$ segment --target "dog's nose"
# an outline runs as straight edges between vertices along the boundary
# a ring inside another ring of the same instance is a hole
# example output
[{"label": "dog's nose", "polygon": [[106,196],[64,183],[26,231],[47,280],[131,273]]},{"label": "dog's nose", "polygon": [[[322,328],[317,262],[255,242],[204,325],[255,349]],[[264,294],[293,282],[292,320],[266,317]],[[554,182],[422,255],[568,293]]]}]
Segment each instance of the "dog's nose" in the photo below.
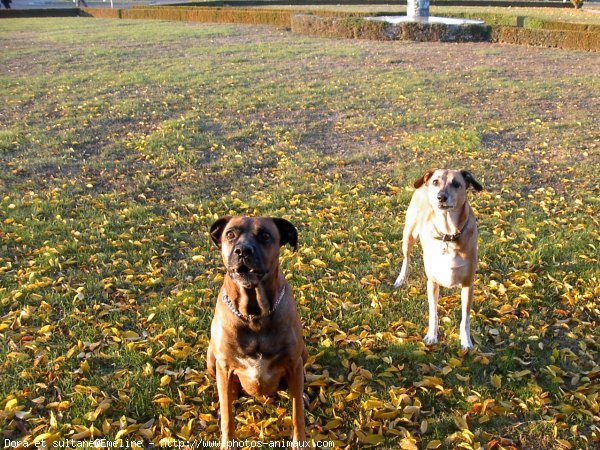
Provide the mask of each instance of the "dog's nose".
[{"label": "dog's nose", "polygon": [[252,255],[253,254],[253,250],[251,246],[241,244],[236,246],[233,251],[236,256],[241,257],[247,257]]},{"label": "dog's nose", "polygon": [[447,194],[443,192],[439,192],[437,195],[437,197],[438,201],[443,202],[445,202],[449,199],[448,198]]}]

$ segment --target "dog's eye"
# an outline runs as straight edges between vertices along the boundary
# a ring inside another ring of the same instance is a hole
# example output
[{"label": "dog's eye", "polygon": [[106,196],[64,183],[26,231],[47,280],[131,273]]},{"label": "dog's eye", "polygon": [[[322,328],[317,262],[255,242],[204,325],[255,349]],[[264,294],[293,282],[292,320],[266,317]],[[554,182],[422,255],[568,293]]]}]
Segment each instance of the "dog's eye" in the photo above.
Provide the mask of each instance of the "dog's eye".
[{"label": "dog's eye", "polygon": [[438,186],[439,184],[439,180],[435,179],[432,181],[432,185],[434,186]]},{"label": "dog's eye", "polygon": [[261,232],[258,236],[259,240],[263,242],[267,242],[271,239],[271,235],[267,232]]},{"label": "dog's eye", "polygon": [[231,230],[228,230],[225,235],[228,240],[231,240],[235,238],[235,232]]},{"label": "dog's eye", "polygon": [[451,184],[452,187],[456,188],[460,188],[461,186],[460,182],[459,182],[455,180],[453,180]]}]

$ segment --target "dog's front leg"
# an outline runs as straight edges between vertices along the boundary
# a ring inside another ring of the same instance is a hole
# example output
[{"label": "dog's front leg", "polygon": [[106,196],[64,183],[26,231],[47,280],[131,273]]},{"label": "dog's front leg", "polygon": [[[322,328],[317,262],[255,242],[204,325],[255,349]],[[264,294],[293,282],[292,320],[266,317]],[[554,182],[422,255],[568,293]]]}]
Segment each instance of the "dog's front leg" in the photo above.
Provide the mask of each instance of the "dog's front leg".
[{"label": "dog's front leg", "polygon": [[424,342],[428,345],[436,344],[438,341],[438,326],[439,328],[438,312],[439,284],[428,278],[427,286],[429,314],[428,323],[428,331],[424,338]]},{"label": "dog's front leg", "polygon": [[396,289],[400,288],[405,282],[407,278],[408,274],[409,257],[410,256],[406,255],[403,260],[403,261],[400,272],[396,280],[395,279],[394,288]]},{"label": "dog's front leg", "polygon": [[221,431],[222,435],[221,440],[221,450],[228,449],[231,442],[234,438],[234,424],[232,402],[233,404],[233,385],[228,367],[224,366],[219,360],[216,365],[216,377],[218,394],[220,406],[220,413]]},{"label": "dog's front leg", "polygon": [[462,315],[460,324],[459,333],[461,348],[465,350],[470,350],[474,349],[470,334],[470,312],[473,299],[474,287],[473,283],[470,284],[462,287],[461,292],[461,311]]},{"label": "dog's front leg", "polygon": [[409,216],[407,213],[407,224],[405,227],[403,234],[402,250],[403,254],[403,261],[399,275],[395,281],[394,288],[398,289],[400,287],[407,281],[409,265],[410,260],[409,256],[418,236],[415,220],[408,222]]},{"label": "dog's front leg", "polygon": [[305,439],[304,400],[303,401],[304,381],[304,372],[303,361],[301,357],[299,357],[294,367],[289,375],[288,384],[290,395],[292,399],[292,412],[293,434],[292,438],[294,443],[303,443]]}]

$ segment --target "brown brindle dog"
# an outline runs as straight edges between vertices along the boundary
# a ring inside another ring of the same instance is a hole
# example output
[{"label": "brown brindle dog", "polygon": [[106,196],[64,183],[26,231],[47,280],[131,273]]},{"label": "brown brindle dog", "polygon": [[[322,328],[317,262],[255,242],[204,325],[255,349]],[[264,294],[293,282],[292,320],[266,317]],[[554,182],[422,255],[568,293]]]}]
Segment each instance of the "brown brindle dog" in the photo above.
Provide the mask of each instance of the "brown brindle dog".
[{"label": "brown brindle dog", "polygon": [[409,254],[418,237],[422,245],[425,270],[428,279],[427,284],[429,311],[429,328],[424,340],[427,345],[437,343],[438,335],[438,317],[437,310],[440,285],[448,288],[461,286],[461,301],[462,317],[459,330],[460,344],[463,349],[473,349],[470,333],[470,313],[473,297],[475,272],[477,265],[477,225],[473,211],[468,202],[467,189],[472,186],[477,192],[483,189],[470,172],[462,170],[431,169],[414,182],[415,191],[410,202],[406,215],[402,247],[404,259],[400,273],[394,285],[397,288],[404,284],[408,275]]},{"label": "brown brindle dog", "polygon": [[298,239],[297,230],[291,223],[283,219],[261,217],[225,216],[215,222],[210,229],[211,239],[221,247],[222,257],[227,273],[217,301],[215,313],[211,327],[211,336],[207,356],[207,366],[209,373],[216,377],[219,400],[222,438],[221,445],[222,450],[234,439],[234,424],[232,403],[237,397],[240,387],[248,394],[255,396],[271,396],[282,386],[287,385],[292,401],[293,443],[304,443],[305,432],[303,396],[304,384],[304,365],[307,355],[302,335],[302,327],[290,287],[279,266],[279,253],[281,245],[290,244],[296,251]]}]

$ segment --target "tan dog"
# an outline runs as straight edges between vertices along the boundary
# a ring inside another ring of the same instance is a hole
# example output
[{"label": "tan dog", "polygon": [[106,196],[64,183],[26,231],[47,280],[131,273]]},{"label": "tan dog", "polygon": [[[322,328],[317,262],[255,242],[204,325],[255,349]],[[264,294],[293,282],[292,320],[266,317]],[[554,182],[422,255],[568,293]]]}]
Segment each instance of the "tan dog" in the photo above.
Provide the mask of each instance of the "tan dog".
[{"label": "tan dog", "polygon": [[475,272],[477,265],[477,224],[472,210],[467,199],[467,189],[472,186],[477,192],[483,189],[470,172],[463,170],[432,169],[413,183],[416,190],[413,195],[406,214],[402,248],[404,258],[400,273],[393,286],[397,288],[404,284],[408,275],[409,254],[418,236],[422,245],[425,270],[428,279],[427,286],[429,310],[429,328],[424,340],[427,345],[438,343],[438,319],[437,310],[440,285],[448,288],[461,286],[461,302],[462,316],[459,335],[462,349],[473,349],[470,333],[470,313],[473,297]]},{"label": "tan dog", "polygon": [[222,438],[220,448],[225,448],[234,438],[234,424],[232,403],[237,397],[240,387],[251,396],[272,396],[283,383],[287,384],[292,402],[293,442],[298,443],[305,441],[305,431],[303,401],[304,379],[304,365],[307,355],[302,335],[302,327],[290,287],[279,266],[279,247],[289,243],[296,250],[298,238],[296,227],[284,219],[260,217],[227,216],[215,221],[210,230],[212,240],[221,247],[222,257],[227,273],[217,301],[215,313],[211,327],[211,336],[207,356],[207,366],[209,373],[216,377],[219,400]]}]

